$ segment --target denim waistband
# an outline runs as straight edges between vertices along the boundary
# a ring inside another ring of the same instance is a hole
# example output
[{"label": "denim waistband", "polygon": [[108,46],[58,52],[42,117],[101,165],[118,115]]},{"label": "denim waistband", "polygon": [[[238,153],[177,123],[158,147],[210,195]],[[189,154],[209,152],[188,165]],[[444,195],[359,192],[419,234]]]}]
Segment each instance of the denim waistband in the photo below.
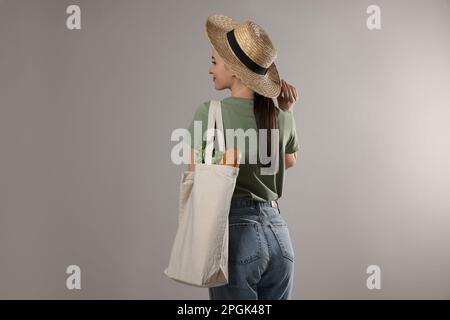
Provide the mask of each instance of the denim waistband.
[{"label": "denim waistband", "polygon": [[[236,208],[253,207],[257,208],[262,207],[272,207],[272,202],[270,201],[259,201],[251,199],[245,198],[236,198],[231,200],[231,204],[230,209]],[[278,201],[277,204],[278,206]]]}]

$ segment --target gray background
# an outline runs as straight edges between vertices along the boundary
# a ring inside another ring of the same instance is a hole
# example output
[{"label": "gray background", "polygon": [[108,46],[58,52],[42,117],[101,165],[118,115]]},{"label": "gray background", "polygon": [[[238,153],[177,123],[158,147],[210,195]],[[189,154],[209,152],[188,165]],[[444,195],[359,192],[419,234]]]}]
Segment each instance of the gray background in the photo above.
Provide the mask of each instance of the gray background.
[{"label": "gray background", "polygon": [[[228,96],[229,92],[215,92],[208,70],[212,51],[203,28],[207,15],[221,12],[239,21],[254,20],[266,29],[278,50],[277,62],[282,77],[297,87],[301,97],[294,110],[300,141],[300,162],[288,171],[280,209],[290,227],[296,255],[294,299],[450,298],[450,0],[312,1],[122,1],[0,0],[0,298],[30,298],[95,299],[100,298],[207,299],[207,291],[179,284],[163,275],[176,228],[179,176],[184,167],[172,164],[170,133],[176,128],[187,127],[197,106],[203,101]],[[382,30],[370,32],[366,27],[366,8],[373,3],[381,7]],[[66,7],[71,4],[81,5],[82,30],[66,30]],[[65,269],[72,264],[81,266],[81,290],[67,290]],[[381,290],[366,289],[366,267],[373,264],[381,266]]]}]

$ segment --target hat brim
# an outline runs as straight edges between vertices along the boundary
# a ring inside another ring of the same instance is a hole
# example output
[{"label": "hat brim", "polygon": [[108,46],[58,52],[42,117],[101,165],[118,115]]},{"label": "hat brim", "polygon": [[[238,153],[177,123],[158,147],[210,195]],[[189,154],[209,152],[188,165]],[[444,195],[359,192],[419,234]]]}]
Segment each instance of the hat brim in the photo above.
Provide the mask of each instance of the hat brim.
[{"label": "hat brim", "polygon": [[272,63],[269,67],[267,73],[263,75],[258,74],[247,68],[236,56],[228,43],[227,33],[233,29],[239,24],[227,16],[223,15],[212,15],[208,17],[206,24],[206,33],[211,44],[216,50],[227,66],[246,86],[258,93],[266,97],[277,98],[281,91],[281,80],[275,63]]}]

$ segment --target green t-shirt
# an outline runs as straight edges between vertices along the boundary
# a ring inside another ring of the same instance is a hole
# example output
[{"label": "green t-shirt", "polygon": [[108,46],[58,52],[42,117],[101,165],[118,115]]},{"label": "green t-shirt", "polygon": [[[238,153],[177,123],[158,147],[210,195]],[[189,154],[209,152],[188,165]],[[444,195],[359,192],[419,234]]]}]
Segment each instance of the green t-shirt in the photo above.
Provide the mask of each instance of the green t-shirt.
[{"label": "green t-shirt", "polygon": [[[281,198],[282,193],[285,169],[285,153],[293,153],[299,150],[299,145],[295,122],[292,112],[286,111],[276,107],[278,120],[279,136],[279,165],[277,174],[267,175],[261,174],[261,168],[257,163],[253,164],[249,163],[248,147],[249,139],[245,138],[245,150],[240,150],[242,154],[242,158],[241,163],[245,159],[245,163],[240,164],[239,171],[233,196],[233,198],[248,198],[260,201],[269,201]],[[253,110],[253,99],[234,97],[230,96],[221,100],[223,124],[224,130],[229,129],[243,129],[243,131],[252,128],[257,130],[256,122]],[[202,121],[202,138],[207,128],[208,120],[208,114],[210,101],[206,101],[198,106],[192,121],[188,129],[191,136],[192,140],[186,142],[192,147],[194,137],[194,121]],[[230,147],[226,140],[226,134],[224,131],[226,147],[228,150]],[[238,147],[236,138],[234,147]],[[207,142],[203,141],[203,148]]]}]

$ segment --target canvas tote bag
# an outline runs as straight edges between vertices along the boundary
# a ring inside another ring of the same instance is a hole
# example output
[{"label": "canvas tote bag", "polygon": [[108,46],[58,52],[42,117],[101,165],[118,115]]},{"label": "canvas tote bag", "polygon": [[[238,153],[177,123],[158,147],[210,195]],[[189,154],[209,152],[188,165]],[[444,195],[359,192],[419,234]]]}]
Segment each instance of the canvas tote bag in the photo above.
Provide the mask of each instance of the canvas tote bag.
[{"label": "canvas tote bag", "polygon": [[200,287],[213,287],[228,284],[228,226],[230,205],[238,174],[240,168],[227,165],[212,164],[212,153],[214,145],[214,123],[217,123],[218,148],[220,152],[225,152],[225,143],[221,107],[220,101],[212,100],[209,106],[207,136],[205,155],[205,163],[195,164],[195,171],[184,171],[181,176],[179,205],[178,224],[168,266],[164,271],[168,277],[185,284]]}]

